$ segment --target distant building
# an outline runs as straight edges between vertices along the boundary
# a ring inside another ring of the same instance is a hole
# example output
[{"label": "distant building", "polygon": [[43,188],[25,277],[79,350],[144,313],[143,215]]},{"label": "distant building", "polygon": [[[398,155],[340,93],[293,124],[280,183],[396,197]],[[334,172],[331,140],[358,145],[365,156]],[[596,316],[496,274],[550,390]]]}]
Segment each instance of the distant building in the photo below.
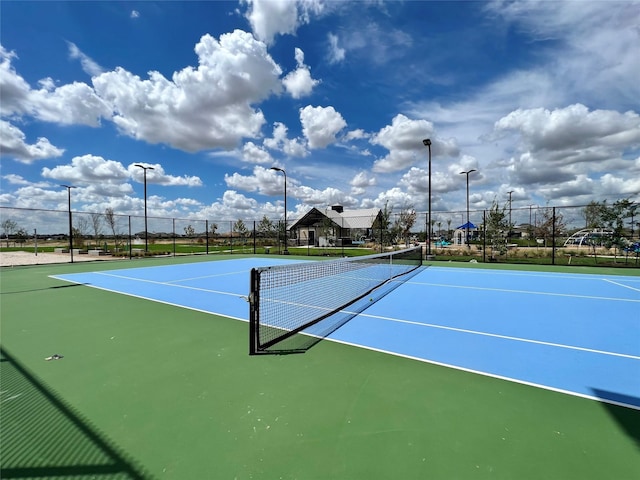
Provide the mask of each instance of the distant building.
[{"label": "distant building", "polygon": [[298,246],[341,246],[361,244],[372,238],[374,234],[373,230],[376,220],[381,219],[382,213],[380,209],[367,209],[345,210],[340,204],[322,210],[313,208],[289,227],[292,238],[296,238]]}]

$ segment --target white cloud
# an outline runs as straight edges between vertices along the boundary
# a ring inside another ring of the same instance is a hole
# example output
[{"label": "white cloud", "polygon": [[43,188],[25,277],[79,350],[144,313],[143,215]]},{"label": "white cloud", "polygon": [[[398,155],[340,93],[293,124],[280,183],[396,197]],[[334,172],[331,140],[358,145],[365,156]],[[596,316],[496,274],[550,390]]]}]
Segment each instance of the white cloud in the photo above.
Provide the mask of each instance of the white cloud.
[{"label": "white cloud", "polygon": [[28,115],[43,121],[65,125],[78,124],[93,126],[99,126],[101,118],[109,118],[111,111],[107,106],[88,85],[78,82],[55,88],[52,79],[46,79],[40,82],[42,88],[34,91],[29,85],[15,70],[11,64],[11,60],[16,57],[15,53],[7,51],[0,46],[0,96],[3,100],[0,104],[0,112],[2,116],[23,115]]},{"label": "white cloud", "polygon": [[636,104],[640,94],[640,58],[637,54],[638,46],[638,25],[640,14],[637,2],[553,2],[507,1],[501,0],[485,4],[487,11],[529,34],[534,41],[547,41],[551,39],[558,45],[548,59],[547,70],[554,73],[554,87],[579,98],[588,98],[603,102],[618,104],[624,109]]},{"label": "white cloud", "polygon": [[140,16],[140,15],[139,11],[135,10],[132,10],[130,14],[130,18],[135,19],[139,18]]},{"label": "white cloud", "polygon": [[102,67],[96,62],[88,56],[81,51],[75,44],[71,42],[67,42],[69,50],[69,55],[71,59],[79,59],[82,66],[83,71],[92,77],[99,75],[104,71]]},{"label": "white cloud", "polygon": [[[152,167],[153,170],[149,169],[146,173],[147,177],[147,183],[156,184],[166,186],[177,186],[198,187],[202,186],[202,182],[200,178],[196,176],[175,176],[167,174],[161,164],[144,164],[145,167]],[[135,164],[131,164],[127,167],[127,171],[131,178],[140,183],[144,183],[144,170]]]},{"label": "white cloud", "polygon": [[346,53],[345,49],[338,46],[339,39],[337,35],[330,33],[328,35],[328,41],[329,45],[327,58],[330,64],[334,64],[342,62],[345,59]]},{"label": "white cloud", "polygon": [[255,40],[249,33],[238,30],[221,36],[219,41],[205,34],[195,48],[199,61],[198,69],[188,67],[178,72],[169,80],[158,72],[149,72],[149,80],[143,80],[121,68],[101,75],[93,79],[96,91],[113,106],[115,112],[114,121],[122,133],[150,143],[164,143],[189,152],[218,148],[232,149],[243,137],[257,137],[265,120],[261,111],[254,109],[252,105],[278,91],[281,71],[269,55],[264,44]]},{"label": "white cloud", "polygon": [[321,0],[245,0],[249,7],[245,17],[248,19],[257,38],[270,45],[277,34],[294,34],[301,25],[309,23],[311,15],[318,15],[324,10],[324,2]]},{"label": "white cloud", "polygon": [[309,154],[304,145],[299,139],[288,139],[287,136],[288,128],[282,122],[274,122],[273,137],[265,139],[263,143],[265,147],[273,150],[277,150],[281,151],[290,157],[303,157]]},{"label": "white cloud", "polygon": [[0,151],[2,155],[10,157],[22,163],[29,164],[35,161],[59,157],[64,153],[64,149],[57,148],[50,143],[48,139],[40,137],[35,144],[28,144],[24,133],[18,128],[6,121],[0,119]]},{"label": "white cloud", "polygon": [[295,100],[311,94],[314,87],[321,82],[318,80],[312,79],[309,67],[304,64],[304,54],[302,50],[296,47],[295,51],[295,55],[297,63],[297,69],[287,74],[283,80],[283,84],[286,90]]},{"label": "white cloud", "polygon": [[307,138],[308,144],[311,149],[320,148],[324,148],[336,141],[336,136],[347,124],[341,115],[332,107],[318,107],[306,106],[300,110],[300,118],[303,129],[303,135]]},{"label": "white cloud", "polygon": [[400,114],[392,119],[392,124],[383,128],[371,138],[370,142],[375,145],[380,145],[389,151],[388,155],[375,161],[373,169],[377,172],[391,172],[405,169],[418,161],[422,162],[427,154],[427,150],[423,143],[423,139],[430,138],[432,142],[432,155],[453,157],[459,155],[459,150],[455,141],[451,139],[447,140],[434,137],[434,128],[432,123],[425,120],[412,120],[404,115]]},{"label": "white cloud", "polygon": [[524,110],[519,108],[496,122],[495,127],[496,132],[507,131],[515,131],[519,133],[525,145],[534,152],[543,150],[548,151],[560,151],[586,148],[595,145],[600,145],[615,148],[623,148],[633,146],[640,146],[640,115],[634,112],[621,113],[609,110],[595,110],[590,112],[586,105],[577,104],[551,111],[543,108]]},{"label": "white cloud", "polygon": [[251,142],[247,142],[243,147],[242,154],[242,158],[244,162],[251,163],[256,163],[260,164],[273,163],[273,157],[267,151]]},{"label": "white cloud", "polygon": [[46,167],[42,169],[42,176],[51,179],[62,182],[80,185],[84,185],[104,183],[121,183],[129,178],[129,174],[124,166],[119,162],[111,160],[107,160],[99,156],[89,155],[78,156],[73,158],[70,164],[57,166],[53,168]]}]

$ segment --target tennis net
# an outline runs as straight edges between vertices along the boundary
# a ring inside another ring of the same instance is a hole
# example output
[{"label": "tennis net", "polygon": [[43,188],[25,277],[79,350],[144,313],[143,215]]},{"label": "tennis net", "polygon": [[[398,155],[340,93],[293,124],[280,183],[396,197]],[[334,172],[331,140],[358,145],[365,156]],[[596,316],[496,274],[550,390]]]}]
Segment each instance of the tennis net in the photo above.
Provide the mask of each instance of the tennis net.
[{"label": "tennis net", "polygon": [[405,281],[422,265],[422,247],[418,247],[387,253],[328,261],[309,262],[251,269],[250,312],[250,354],[304,352],[312,345],[332,332]]}]

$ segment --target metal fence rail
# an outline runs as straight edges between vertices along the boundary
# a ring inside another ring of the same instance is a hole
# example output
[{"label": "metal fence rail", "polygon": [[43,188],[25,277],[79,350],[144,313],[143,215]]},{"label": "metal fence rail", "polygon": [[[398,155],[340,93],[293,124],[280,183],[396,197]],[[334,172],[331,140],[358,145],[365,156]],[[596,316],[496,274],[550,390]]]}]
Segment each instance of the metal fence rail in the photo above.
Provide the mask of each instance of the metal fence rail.
[{"label": "metal fence rail", "polygon": [[421,244],[428,259],[490,262],[617,266],[638,267],[640,252],[640,215],[633,203],[617,209],[605,203],[605,208],[596,209],[593,205],[582,206],[505,208],[469,211],[432,211],[430,229],[427,213],[410,210],[393,213],[382,211],[364,216],[349,215],[348,211],[326,216],[321,213],[301,219],[289,219],[286,230],[282,219],[216,219],[147,217],[136,215],[0,207],[0,245],[3,249],[46,250],[64,253],[78,254],[107,255],[132,258],[153,255],[224,254],[283,254],[338,256],[365,254]]}]

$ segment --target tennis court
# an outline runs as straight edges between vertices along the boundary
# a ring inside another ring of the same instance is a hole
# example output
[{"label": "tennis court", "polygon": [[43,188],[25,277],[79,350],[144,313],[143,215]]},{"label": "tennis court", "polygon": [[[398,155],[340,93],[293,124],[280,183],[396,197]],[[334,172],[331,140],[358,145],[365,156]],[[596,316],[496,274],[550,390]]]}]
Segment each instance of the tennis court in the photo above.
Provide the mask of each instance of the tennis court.
[{"label": "tennis court", "polygon": [[[129,269],[121,265],[57,266],[3,272],[3,344],[5,359],[42,391],[55,390],[68,411],[82,412],[119,447],[98,448],[117,478],[243,478],[580,478],[599,478],[605,472],[613,478],[635,478],[640,472],[640,276],[451,267],[444,263],[422,267],[420,271],[303,355],[252,357],[248,356],[249,273],[252,268],[306,262],[298,258],[230,258],[225,260],[184,263],[144,261]],[[19,467],[29,461],[22,456],[12,470],[15,478],[37,467]],[[42,358],[55,352],[66,356],[61,360],[43,363]]]}]

